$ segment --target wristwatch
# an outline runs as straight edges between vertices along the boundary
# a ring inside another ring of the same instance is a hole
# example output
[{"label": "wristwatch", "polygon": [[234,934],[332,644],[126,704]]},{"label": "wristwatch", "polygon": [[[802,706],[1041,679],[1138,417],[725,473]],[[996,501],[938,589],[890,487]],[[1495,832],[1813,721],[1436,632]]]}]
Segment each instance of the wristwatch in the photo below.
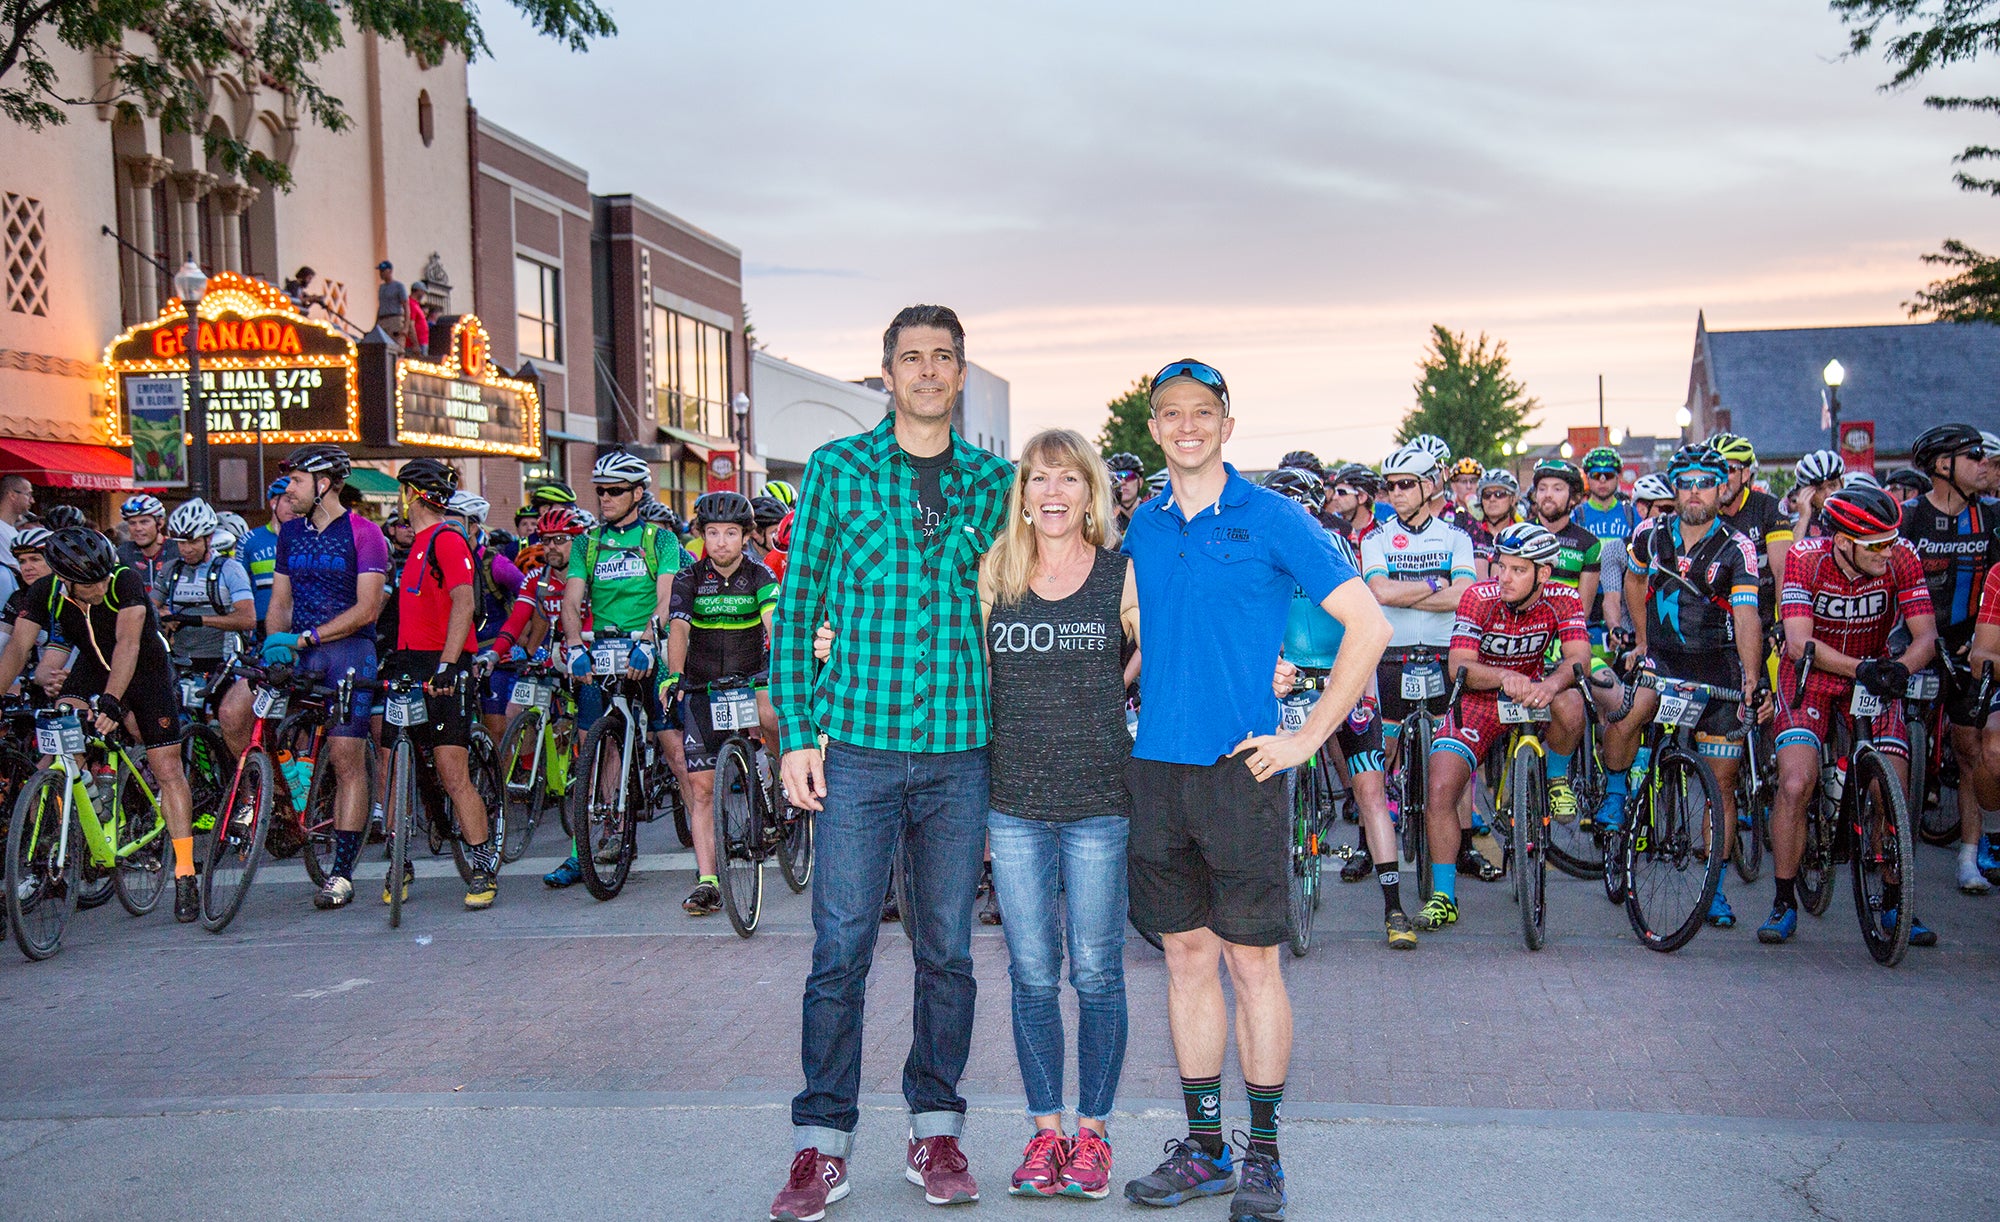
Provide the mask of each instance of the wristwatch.
[{"label": "wristwatch", "polygon": [[1442,586],[1440,579],[1435,576],[1430,576],[1425,579],[1429,590],[1434,593],[1440,590]]}]

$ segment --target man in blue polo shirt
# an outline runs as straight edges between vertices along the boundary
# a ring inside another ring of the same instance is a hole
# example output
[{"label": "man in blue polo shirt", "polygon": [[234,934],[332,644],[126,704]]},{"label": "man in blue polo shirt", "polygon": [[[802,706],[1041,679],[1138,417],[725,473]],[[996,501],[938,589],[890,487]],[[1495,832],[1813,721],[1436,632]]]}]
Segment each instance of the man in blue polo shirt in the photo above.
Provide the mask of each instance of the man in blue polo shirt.
[{"label": "man in blue polo shirt", "polygon": [[[1285,1199],[1275,1125],[1290,1058],[1293,1022],[1278,952],[1287,937],[1289,806],[1283,773],[1304,763],[1356,705],[1390,636],[1389,623],[1351,564],[1337,555],[1324,530],[1298,504],[1249,482],[1221,459],[1221,448],[1233,430],[1225,381],[1207,364],[1185,359],[1165,366],[1152,380],[1149,429],[1166,456],[1171,492],[1136,509],[1122,547],[1134,561],[1142,621],[1141,719],[1127,778],[1135,803],[1128,852],[1132,920],[1161,934],[1170,976],[1169,1015],[1190,1129],[1156,1171],[1127,1183],[1125,1196],[1136,1203],[1165,1205],[1234,1190],[1231,1219],[1282,1219]],[[1295,590],[1301,590],[1342,624],[1346,633],[1324,692],[1298,734],[1282,735],[1271,680]],[[1227,963],[1238,1006],[1238,1055],[1249,1095],[1250,1128],[1240,1185],[1220,1133],[1220,1076],[1230,1028],[1218,968]]]}]

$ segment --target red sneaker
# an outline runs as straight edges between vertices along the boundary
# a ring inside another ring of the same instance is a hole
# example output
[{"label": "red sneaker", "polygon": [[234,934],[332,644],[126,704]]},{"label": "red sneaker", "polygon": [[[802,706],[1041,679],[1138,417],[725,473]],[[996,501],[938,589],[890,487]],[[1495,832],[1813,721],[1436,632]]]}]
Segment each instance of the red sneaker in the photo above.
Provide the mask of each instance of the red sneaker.
[{"label": "red sneaker", "polygon": [[1111,1148],[1106,1140],[1090,1129],[1080,1125],[1078,1135],[1070,1143],[1069,1155],[1063,1166],[1057,1191],[1062,1195],[1098,1200],[1107,1197],[1109,1174],[1112,1164]]},{"label": "red sneaker", "polygon": [[935,1205],[949,1205],[975,1202],[979,1199],[976,1185],[956,1137],[939,1136],[919,1140],[912,1137],[908,1144],[906,1179],[925,1188],[926,1202]]},{"label": "red sneaker", "polygon": [[1059,1191],[1061,1171],[1069,1150],[1069,1142],[1059,1130],[1039,1129],[1027,1144],[1022,1162],[1013,1175],[1009,1191],[1013,1196],[1054,1195]]},{"label": "red sneaker", "polygon": [[824,1218],[827,1205],[848,1195],[850,1188],[844,1160],[824,1156],[815,1148],[810,1147],[798,1152],[791,1167],[787,1182],[774,1201],[769,1215],[773,1222],[817,1222]]}]

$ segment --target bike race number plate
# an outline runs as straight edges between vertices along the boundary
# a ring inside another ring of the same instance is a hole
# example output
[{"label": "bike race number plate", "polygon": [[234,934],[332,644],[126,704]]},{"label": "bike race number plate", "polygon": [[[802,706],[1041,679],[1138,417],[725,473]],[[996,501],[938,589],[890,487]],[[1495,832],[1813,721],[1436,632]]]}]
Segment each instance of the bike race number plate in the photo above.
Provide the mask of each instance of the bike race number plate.
[{"label": "bike race number plate", "polygon": [[1504,698],[1497,699],[1496,704],[1499,721],[1503,724],[1524,724],[1550,721],[1552,715],[1548,708],[1532,708]]},{"label": "bike race number plate", "polygon": [[1937,698],[1940,688],[1939,675],[1929,672],[1920,672],[1910,676],[1906,696],[1907,700],[1930,701]]},{"label": "bike race number plate", "polygon": [[385,719],[391,725],[403,727],[425,724],[428,720],[427,702],[419,692],[412,691],[390,696],[385,711]]},{"label": "bike race number plate", "polygon": [[284,717],[288,707],[288,696],[283,690],[272,688],[262,688],[257,692],[253,704],[253,715],[260,719],[266,719]]},{"label": "bike race number plate", "polygon": [[1431,665],[1407,669],[1401,676],[1401,693],[1405,700],[1429,700],[1441,697],[1446,693],[1442,667]]},{"label": "bike race number plate", "polygon": [[710,696],[711,726],[716,730],[728,732],[753,729],[758,725],[759,717],[754,692],[747,688],[713,692]]},{"label": "bike race number plate", "polygon": [[1858,717],[1872,717],[1879,716],[1885,708],[1885,701],[1857,682],[1854,687],[1850,709],[1852,715]]},{"label": "bike race number plate", "polygon": [[53,755],[79,753],[85,748],[85,735],[80,721],[74,714],[50,718],[38,718],[36,722],[36,745],[39,753]]},{"label": "bike race number plate", "polygon": [[538,679],[524,677],[517,680],[510,698],[511,703],[527,708],[546,710],[551,698],[551,688]]},{"label": "bike race number plate", "polygon": [[184,711],[192,714],[199,710],[203,701],[205,684],[200,678],[181,678],[179,681],[181,704]]},{"label": "bike race number plate", "polygon": [[1659,680],[1657,687],[1660,699],[1654,718],[1655,723],[1674,729],[1692,725],[1699,721],[1707,700],[1706,693],[1696,687],[1667,680]]},{"label": "bike race number plate", "polygon": [[592,651],[592,672],[598,676],[609,676],[621,674],[626,670],[632,649],[632,641],[620,639],[594,643]]},{"label": "bike race number plate", "polygon": [[1295,734],[1301,731],[1315,702],[1311,696],[1303,693],[1286,696],[1281,702],[1281,723],[1284,733]]}]

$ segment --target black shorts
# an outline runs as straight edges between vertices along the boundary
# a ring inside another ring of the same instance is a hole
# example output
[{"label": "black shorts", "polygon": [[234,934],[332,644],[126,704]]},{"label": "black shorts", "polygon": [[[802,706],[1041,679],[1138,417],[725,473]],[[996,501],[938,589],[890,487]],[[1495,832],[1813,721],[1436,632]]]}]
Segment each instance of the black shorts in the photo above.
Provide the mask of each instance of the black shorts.
[{"label": "black shorts", "polygon": [[[1723,644],[1720,656],[1695,658],[1654,651],[1653,660],[1658,674],[1664,677],[1738,691],[1743,685],[1733,645]],[[1694,731],[1699,738],[1728,739],[1739,744],[1745,737],[1739,703],[1711,700],[1705,706]]]},{"label": "black shorts", "polygon": [[1251,774],[1244,755],[1205,765],[1176,764],[1132,758],[1125,775],[1134,804],[1127,855],[1131,919],[1142,930],[1160,933],[1186,932],[1206,926],[1227,942],[1248,946],[1276,946],[1287,940],[1290,814],[1286,779],[1282,776],[1260,783]]},{"label": "black shorts", "polygon": [[[1405,699],[1402,695],[1402,676],[1407,648],[1398,648],[1385,651],[1378,666],[1377,681],[1381,718],[1385,725],[1398,725],[1416,709],[1418,702]],[[1441,720],[1446,714],[1450,682],[1447,674],[1445,694],[1425,702],[1433,714]],[[1437,663],[1442,672],[1445,665],[1445,658],[1440,656]]]},{"label": "black shorts", "polygon": [[[468,676],[468,662],[462,658],[448,672],[451,678],[467,676],[459,694],[424,695],[429,719],[425,724],[408,727],[412,741],[425,748],[450,747],[469,748],[473,720],[471,705],[477,698],[479,685]],[[441,656],[437,651],[398,650],[390,653],[382,676],[387,684],[406,676],[421,682],[432,682]],[[398,727],[385,726],[385,730],[392,731]],[[446,686],[441,678],[435,685]],[[384,708],[389,697],[383,696]]]},{"label": "black shorts", "polygon": [[[136,723],[141,744],[147,750],[178,745],[184,739],[177,681],[169,668],[165,674],[149,676],[141,672],[135,674],[121,703],[130,714],[130,723]],[[65,697],[88,700],[102,690],[77,681],[73,672],[60,694]]]},{"label": "black shorts", "polygon": [[1933,663],[1930,669],[1940,674],[1939,697],[1947,722],[1954,727],[1982,728],[1986,720],[1974,706],[1980,684],[1969,667],[1962,662],[1948,664],[1940,660]]}]

